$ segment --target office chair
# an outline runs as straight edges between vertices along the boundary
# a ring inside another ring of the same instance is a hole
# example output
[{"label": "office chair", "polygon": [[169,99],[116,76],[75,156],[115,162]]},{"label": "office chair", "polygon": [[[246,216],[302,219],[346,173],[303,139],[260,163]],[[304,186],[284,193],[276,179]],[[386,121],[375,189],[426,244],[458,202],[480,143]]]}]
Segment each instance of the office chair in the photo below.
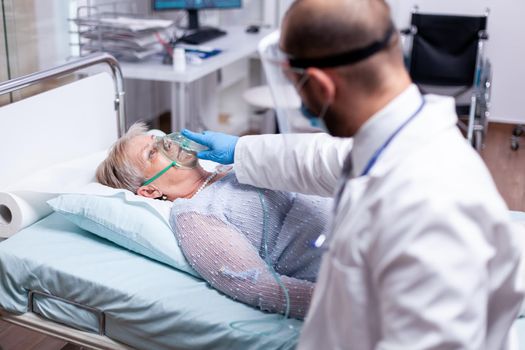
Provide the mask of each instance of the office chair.
[{"label": "office chair", "polygon": [[[404,43],[405,60],[412,79],[423,92],[436,88],[442,93],[456,97],[456,110],[460,120],[459,126],[466,134],[467,139],[479,152],[482,148],[487,127],[489,111],[491,80],[491,68],[490,61],[484,55],[485,42],[489,37],[486,29],[489,11],[487,9],[483,16],[467,16],[428,14],[417,13],[419,8],[415,7],[412,13],[410,28],[401,31]],[[465,104],[459,103],[459,98],[470,92],[469,102]],[[465,121],[462,117],[468,116]]]}]

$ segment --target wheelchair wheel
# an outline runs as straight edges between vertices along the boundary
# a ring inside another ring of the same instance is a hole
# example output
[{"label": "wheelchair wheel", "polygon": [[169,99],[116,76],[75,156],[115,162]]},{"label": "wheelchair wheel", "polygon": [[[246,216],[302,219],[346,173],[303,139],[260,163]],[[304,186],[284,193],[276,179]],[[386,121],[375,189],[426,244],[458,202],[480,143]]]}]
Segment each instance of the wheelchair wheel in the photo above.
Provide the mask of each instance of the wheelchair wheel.
[{"label": "wheelchair wheel", "polygon": [[473,145],[477,152],[481,152],[483,147],[483,131],[481,130],[476,130],[474,133]]},{"label": "wheelchair wheel", "polygon": [[524,131],[523,129],[523,125],[516,125],[513,130],[513,135],[517,137],[518,137],[522,135]]}]

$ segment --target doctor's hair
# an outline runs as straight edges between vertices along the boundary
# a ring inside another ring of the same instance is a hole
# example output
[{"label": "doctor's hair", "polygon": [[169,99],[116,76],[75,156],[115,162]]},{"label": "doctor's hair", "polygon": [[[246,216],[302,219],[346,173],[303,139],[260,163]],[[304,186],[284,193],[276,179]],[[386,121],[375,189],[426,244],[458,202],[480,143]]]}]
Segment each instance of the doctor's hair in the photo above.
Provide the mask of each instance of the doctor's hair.
[{"label": "doctor's hair", "polygon": [[124,135],[116,141],[110,150],[105,160],[97,167],[96,174],[96,180],[100,183],[109,187],[126,189],[136,194],[138,189],[142,184],[144,180],[144,176],[138,171],[138,166],[137,161],[130,156],[127,149],[130,141],[135,137],[146,133],[148,129],[144,123],[139,122],[132,125]]},{"label": "doctor's hair", "polygon": [[[292,57],[305,59],[325,57],[344,53],[356,49],[360,49],[383,39],[388,31],[393,25],[390,7],[384,0],[296,0],[288,10],[283,20],[282,33],[280,45],[282,50]],[[378,87],[384,78],[381,67],[390,63],[400,68],[404,65],[400,43],[400,34],[396,31],[385,49],[364,60],[352,65],[337,67],[350,81],[359,80],[363,88],[372,90]]]}]

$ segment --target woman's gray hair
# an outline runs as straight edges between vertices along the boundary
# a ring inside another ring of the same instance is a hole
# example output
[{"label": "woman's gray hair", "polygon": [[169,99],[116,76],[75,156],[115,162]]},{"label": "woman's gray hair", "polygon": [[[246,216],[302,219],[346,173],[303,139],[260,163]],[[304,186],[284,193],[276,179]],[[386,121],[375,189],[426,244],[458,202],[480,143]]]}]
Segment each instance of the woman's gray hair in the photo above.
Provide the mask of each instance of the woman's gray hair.
[{"label": "woman's gray hair", "polygon": [[138,160],[132,158],[128,153],[128,147],[129,143],[134,137],[142,135],[146,133],[148,129],[145,123],[139,122],[132,125],[128,130],[125,135],[118,139],[111,148],[106,159],[99,165],[96,171],[96,178],[98,182],[104,185],[115,188],[123,188],[135,193],[144,181],[144,176],[139,170]]}]

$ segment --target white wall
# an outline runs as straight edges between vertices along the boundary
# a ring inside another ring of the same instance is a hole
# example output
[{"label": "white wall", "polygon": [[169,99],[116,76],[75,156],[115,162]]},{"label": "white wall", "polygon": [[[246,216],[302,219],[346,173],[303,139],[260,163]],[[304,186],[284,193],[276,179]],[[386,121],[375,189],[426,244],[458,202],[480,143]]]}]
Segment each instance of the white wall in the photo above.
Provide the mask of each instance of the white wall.
[{"label": "white wall", "polygon": [[387,0],[392,8],[393,16],[398,27],[403,28],[407,26],[409,22],[411,9],[417,4],[421,12],[480,15],[484,13],[485,8],[490,8],[490,13],[488,25],[488,31],[490,36],[487,48],[487,54],[492,63],[493,73],[493,81],[491,113],[491,120],[495,121],[515,123],[525,123],[525,111],[522,101],[525,97],[523,86],[525,79],[525,42],[520,35],[525,32],[525,24],[522,18],[525,11],[525,1],[519,0],[423,0],[416,1],[410,0]]}]

